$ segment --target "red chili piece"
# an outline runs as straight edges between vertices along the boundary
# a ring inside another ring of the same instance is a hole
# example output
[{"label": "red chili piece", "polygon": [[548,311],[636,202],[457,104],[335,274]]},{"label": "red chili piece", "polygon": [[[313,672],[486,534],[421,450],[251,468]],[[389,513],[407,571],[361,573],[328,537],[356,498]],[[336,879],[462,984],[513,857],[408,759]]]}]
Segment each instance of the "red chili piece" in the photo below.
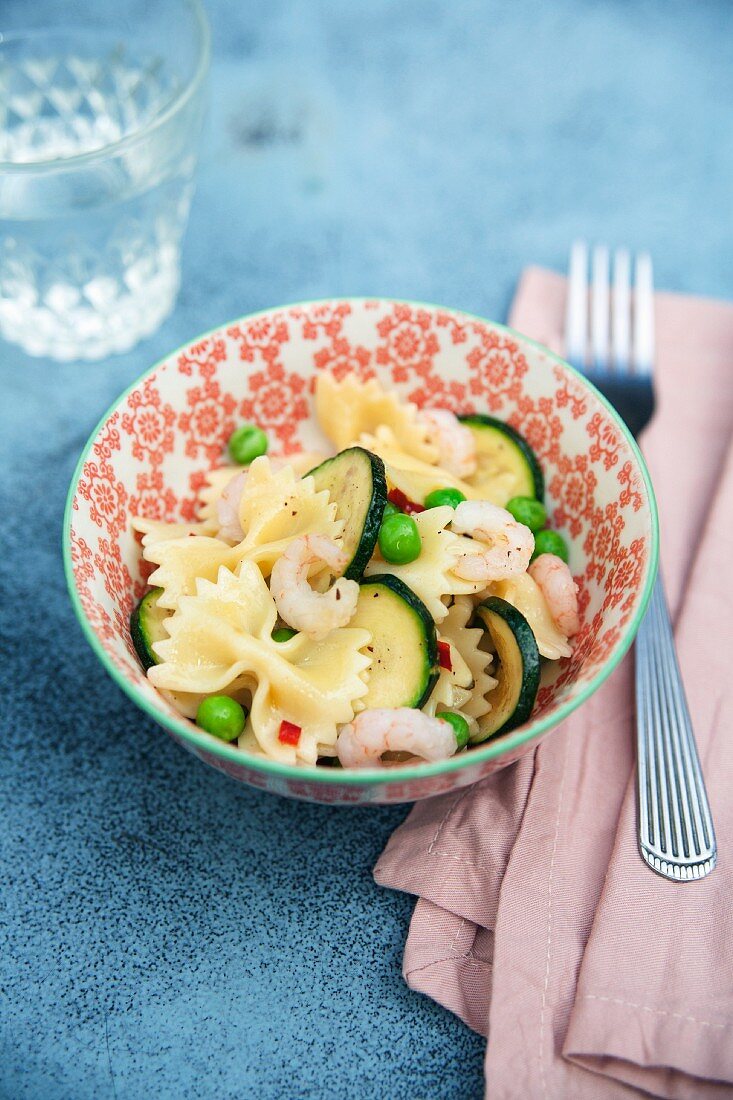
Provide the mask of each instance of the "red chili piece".
[{"label": "red chili piece", "polygon": [[437,641],[439,667],[452,672],[452,663],[449,643],[442,641]]},{"label": "red chili piece", "polygon": [[425,511],[424,505],[411,501],[402,491],[397,488],[393,488],[388,494],[388,500],[406,514],[417,514]]},{"label": "red chili piece", "polygon": [[278,739],[281,743],[293,745],[297,745],[301,736],[302,728],[297,725],[285,720],[281,721],[278,735]]}]

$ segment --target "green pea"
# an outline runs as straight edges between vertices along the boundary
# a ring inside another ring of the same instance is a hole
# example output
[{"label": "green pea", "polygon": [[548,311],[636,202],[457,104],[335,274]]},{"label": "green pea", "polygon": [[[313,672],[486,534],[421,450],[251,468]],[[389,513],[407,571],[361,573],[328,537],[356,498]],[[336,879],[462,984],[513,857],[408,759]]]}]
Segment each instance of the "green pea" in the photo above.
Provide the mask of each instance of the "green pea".
[{"label": "green pea", "polygon": [[245,424],[235,430],[230,437],[228,443],[229,454],[234,462],[241,465],[249,465],[256,458],[266,453],[268,449],[268,440],[263,430],[255,425]]},{"label": "green pea", "polygon": [[455,735],[458,751],[462,750],[468,744],[469,736],[469,726],[467,721],[462,715],[452,712],[441,712],[437,717],[450,725],[453,729]]},{"label": "green pea", "polygon": [[271,636],[275,642],[281,643],[289,641],[298,632],[288,627],[282,627],[274,629]]},{"label": "green pea", "polygon": [[390,501],[387,501],[384,509],[383,516],[383,520],[389,517],[394,515],[398,515],[402,514],[400,509],[396,505]]},{"label": "green pea", "polygon": [[412,517],[402,514],[390,516],[382,522],[378,538],[380,551],[387,562],[398,564],[405,564],[413,561],[419,557],[421,550],[421,539],[417,525]]},{"label": "green pea", "polygon": [[430,509],[442,506],[447,505],[455,509],[460,503],[466,500],[465,496],[460,490],[450,487],[436,489],[427,495],[424,503],[426,508]]},{"label": "green pea", "polygon": [[538,532],[535,537],[535,548],[532,556],[532,560],[542,554],[553,554],[559,557],[567,564],[569,557],[569,553],[567,545],[563,537],[557,531],[546,529]]},{"label": "green pea", "polygon": [[534,498],[518,496],[510,499],[506,506],[506,510],[520,523],[526,526],[534,533],[539,532],[545,525],[547,521],[547,513],[543,504]]},{"label": "green pea", "polygon": [[202,701],[197,711],[196,720],[197,725],[214,736],[224,741],[229,742],[235,740],[243,732],[246,722],[246,713],[243,707],[231,697],[224,695],[214,695],[206,698]]}]

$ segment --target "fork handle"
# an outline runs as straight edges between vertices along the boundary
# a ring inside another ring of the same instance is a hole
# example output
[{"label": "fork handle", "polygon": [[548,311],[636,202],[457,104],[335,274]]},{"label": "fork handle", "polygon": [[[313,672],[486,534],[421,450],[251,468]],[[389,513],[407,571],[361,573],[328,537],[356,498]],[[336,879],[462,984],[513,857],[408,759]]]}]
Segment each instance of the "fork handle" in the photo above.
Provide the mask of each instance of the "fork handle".
[{"label": "fork handle", "polygon": [[710,809],[675,648],[668,607],[662,581],[658,574],[647,613],[638,632],[635,651],[636,671],[636,709],[639,806],[639,845],[644,860],[659,874],[674,880],[690,880],[702,878],[714,869],[717,859],[717,847]]}]

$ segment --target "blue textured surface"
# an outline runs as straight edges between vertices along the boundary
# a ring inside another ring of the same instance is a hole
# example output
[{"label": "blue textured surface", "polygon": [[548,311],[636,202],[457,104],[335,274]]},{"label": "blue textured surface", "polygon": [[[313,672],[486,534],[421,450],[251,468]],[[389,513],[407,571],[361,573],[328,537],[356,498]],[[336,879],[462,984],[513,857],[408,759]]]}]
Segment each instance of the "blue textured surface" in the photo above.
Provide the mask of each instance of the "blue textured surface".
[{"label": "blue textured surface", "polygon": [[74,621],[66,596],[59,551],[62,502],[78,453],[102,410],[144,367],[198,332],[247,311],[302,298],[349,294],[390,294],[444,303],[503,319],[520,269],[529,261],[563,267],[569,240],[576,234],[652,248],[661,286],[733,297],[733,82],[730,3],[623,0],[318,2],[210,0],[215,52],[210,119],[185,253],[184,286],[176,312],[158,334],[132,353],[97,366],[62,366],[28,359],[10,346],[0,347],[3,398],[0,408],[3,634],[1,655],[3,856],[8,905],[0,917],[0,1095],[15,1098],[344,1097],[470,1097],[482,1094],[482,1041],[440,1008],[404,987],[399,966],[412,900],[375,887],[370,868],[405,809],[341,810],[291,803],[245,789],[193,761],[136,711],[100,670]]}]

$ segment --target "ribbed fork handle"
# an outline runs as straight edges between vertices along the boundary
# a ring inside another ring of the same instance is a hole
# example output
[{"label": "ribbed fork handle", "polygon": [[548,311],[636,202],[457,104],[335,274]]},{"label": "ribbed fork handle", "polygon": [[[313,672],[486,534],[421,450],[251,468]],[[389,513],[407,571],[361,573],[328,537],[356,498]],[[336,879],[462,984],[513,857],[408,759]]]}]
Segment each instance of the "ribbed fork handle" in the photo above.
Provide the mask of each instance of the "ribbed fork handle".
[{"label": "ribbed fork handle", "polygon": [[638,632],[636,643],[636,712],[638,747],[639,818],[639,843],[643,858],[659,874],[675,880],[694,880],[706,876],[717,864],[717,848],[711,815],[675,649],[670,617],[661,577],[657,576],[646,616]]}]

